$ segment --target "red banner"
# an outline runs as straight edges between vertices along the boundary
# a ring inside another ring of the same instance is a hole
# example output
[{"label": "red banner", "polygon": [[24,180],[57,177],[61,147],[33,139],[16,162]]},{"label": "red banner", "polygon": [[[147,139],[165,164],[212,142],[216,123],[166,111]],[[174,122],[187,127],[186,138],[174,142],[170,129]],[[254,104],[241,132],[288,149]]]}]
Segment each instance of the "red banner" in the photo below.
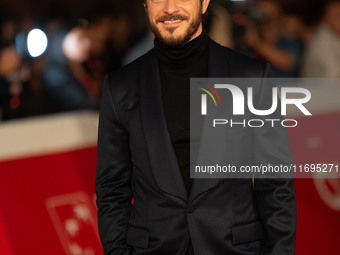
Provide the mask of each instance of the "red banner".
[{"label": "red banner", "polygon": [[[56,255],[98,255],[102,253],[97,227],[94,184],[95,180],[96,159],[95,134],[89,141],[89,134],[83,133],[91,146],[80,145],[82,149],[69,147],[62,152],[57,138],[53,141],[58,152],[45,151],[40,149],[40,154],[33,156],[10,155],[11,160],[0,160],[0,255],[37,255],[41,254]],[[298,211],[297,226],[297,255],[317,255],[321,254],[334,255],[340,254],[339,238],[340,234],[340,184],[339,179],[295,179]],[[324,162],[329,163],[339,163],[339,147],[340,114],[330,114],[317,117],[303,119],[299,119],[299,127],[289,129],[290,138],[295,164]],[[74,137],[79,134],[78,126],[70,127],[68,121],[66,130],[74,130],[75,133],[69,132],[63,134]],[[22,139],[34,135],[30,134],[25,136],[17,135],[21,141],[6,143],[12,147],[19,146]],[[46,137],[53,136],[53,131],[45,128],[42,123],[42,130],[47,130]],[[51,143],[47,141],[36,140],[44,148]],[[82,118],[80,122],[83,126],[91,126]],[[55,133],[60,135],[61,128],[59,125]],[[24,126],[23,130],[28,131],[29,127]],[[91,134],[97,129],[94,125]],[[36,143],[32,146],[38,151]],[[31,130],[38,130],[34,125]],[[39,136],[43,136],[39,130]],[[78,138],[83,141],[82,136]],[[50,127],[51,120],[48,121]],[[68,138],[64,140],[70,142]]]}]

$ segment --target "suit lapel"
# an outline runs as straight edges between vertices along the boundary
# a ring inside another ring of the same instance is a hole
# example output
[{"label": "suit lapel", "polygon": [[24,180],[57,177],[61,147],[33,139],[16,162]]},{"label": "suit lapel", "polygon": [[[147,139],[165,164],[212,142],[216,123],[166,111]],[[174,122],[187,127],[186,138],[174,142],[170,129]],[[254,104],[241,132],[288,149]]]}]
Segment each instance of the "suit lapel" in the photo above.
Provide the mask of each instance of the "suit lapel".
[{"label": "suit lapel", "polygon": [[142,67],[141,77],[140,96],[141,115],[148,153],[150,160],[151,166],[155,180],[160,189],[167,193],[174,195],[187,201],[188,196],[173,147],[169,134],[163,109],[163,103],[162,98],[158,64],[154,50],[151,50],[147,55],[148,59]]},{"label": "suit lapel", "polygon": [[[209,78],[228,77],[228,73],[229,67],[228,59],[222,47],[210,39],[209,40],[209,53],[208,76]],[[189,202],[193,201],[197,196],[206,191],[215,187],[219,182],[221,178],[193,178],[191,190],[189,196]],[[213,133],[209,136],[205,136],[201,135],[201,140],[198,151],[198,158],[201,158],[206,152],[213,151],[217,151],[213,148],[211,148],[214,144],[219,143],[221,139],[226,141],[227,133],[227,128],[223,133],[219,132],[218,135]],[[222,158],[226,156],[221,151],[221,155],[214,155],[207,161],[214,162],[219,162],[223,161]],[[202,134],[205,128],[212,124],[205,121],[203,121]],[[200,165],[199,160],[195,164]],[[207,134],[212,132],[205,132]]]},{"label": "suit lapel", "polygon": [[[141,84],[140,89],[140,98],[141,114],[147,148],[150,160],[151,166],[156,182],[160,189],[167,193],[171,194],[186,200],[192,201],[200,194],[216,186],[219,182],[221,178],[193,178],[191,192],[188,196],[171,140],[169,134],[163,109],[163,103],[162,98],[158,64],[154,49],[147,54],[147,59],[142,67],[140,80]],[[221,77],[228,77],[229,64],[228,59],[222,47],[218,45],[209,38],[209,58],[208,73],[210,78]],[[202,137],[202,144],[205,144],[210,138],[210,144],[213,144],[210,137]],[[215,140],[220,139],[225,139],[227,132],[221,137],[215,137]],[[201,145],[198,153],[202,152]]]}]

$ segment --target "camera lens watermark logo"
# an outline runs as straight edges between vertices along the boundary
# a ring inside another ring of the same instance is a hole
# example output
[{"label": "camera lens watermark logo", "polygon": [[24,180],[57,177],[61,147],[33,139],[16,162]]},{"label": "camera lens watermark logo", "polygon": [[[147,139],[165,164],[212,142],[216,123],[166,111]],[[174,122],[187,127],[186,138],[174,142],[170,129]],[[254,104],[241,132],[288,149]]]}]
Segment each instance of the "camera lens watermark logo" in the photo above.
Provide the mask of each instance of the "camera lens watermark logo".
[{"label": "camera lens watermark logo", "polygon": [[[207,95],[208,94],[211,97],[216,107],[217,105],[217,103],[214,97],[210,91],[204,88],[200,87],[199,89],[205,92],[208,93],[206,94],[202,94],[201,97],[201,115],[206,115],[207,113]],[[219,101],[221,106],[223,105],[220,97],[216,90],[208,84],[207,84],[200,82],[198,82],[202,85],[203,85],[209,89],[215,94]]]}]

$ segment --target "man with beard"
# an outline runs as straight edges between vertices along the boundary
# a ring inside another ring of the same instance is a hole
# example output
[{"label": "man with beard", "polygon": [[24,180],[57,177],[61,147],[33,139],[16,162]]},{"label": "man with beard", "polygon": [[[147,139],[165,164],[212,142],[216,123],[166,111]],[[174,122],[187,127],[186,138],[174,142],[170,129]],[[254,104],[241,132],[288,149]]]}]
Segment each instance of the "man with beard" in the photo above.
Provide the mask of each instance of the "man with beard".
[{"label": "man with beard", "polygon": [[[215,43],[207,36],[202,26],[202,17],[206,12],[210,0],[145,0],[144,5],[150,27],[155,35],[154,48],[130,64],[105,77],[101,102],[98,137],[96,188],[98,212],[98,226],[104,254],[117,255],[139,254],[148,255],[194,255],[251,254],[294,254],[295,245],[296,213],[294,179],[256,179],[253,187],[251,179],[190,179],[190,128],[189,97],[190,77],[265,77],[268,73],[268,65],[245,56]],[[277,133],[274,129],[267,133],[265,139],[255,132],[248,134],[251,139],[242,142],[247,158],[254,158],[254,162],[261,161],[261,156],[273,157],[286,163],[291,160],[289,150],[269,141],[278,137],[288,140],[286,132]],[[258,147],[247,154],[253,143]],[[266,141],[268,146],[264,146],[260,141]],[[256,95],[263,91],[257,88]]]}]

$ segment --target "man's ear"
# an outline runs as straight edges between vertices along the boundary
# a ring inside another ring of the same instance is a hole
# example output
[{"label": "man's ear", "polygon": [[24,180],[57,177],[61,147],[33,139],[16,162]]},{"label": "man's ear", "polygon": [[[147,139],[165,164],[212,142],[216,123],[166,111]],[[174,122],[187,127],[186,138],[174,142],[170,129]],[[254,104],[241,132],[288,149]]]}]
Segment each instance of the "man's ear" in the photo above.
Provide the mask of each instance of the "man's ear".
[{"label": "man's ear", "polygon": [[210,0],[202,0],[202,14],[206,13],[208,7],[210,2]]}]

